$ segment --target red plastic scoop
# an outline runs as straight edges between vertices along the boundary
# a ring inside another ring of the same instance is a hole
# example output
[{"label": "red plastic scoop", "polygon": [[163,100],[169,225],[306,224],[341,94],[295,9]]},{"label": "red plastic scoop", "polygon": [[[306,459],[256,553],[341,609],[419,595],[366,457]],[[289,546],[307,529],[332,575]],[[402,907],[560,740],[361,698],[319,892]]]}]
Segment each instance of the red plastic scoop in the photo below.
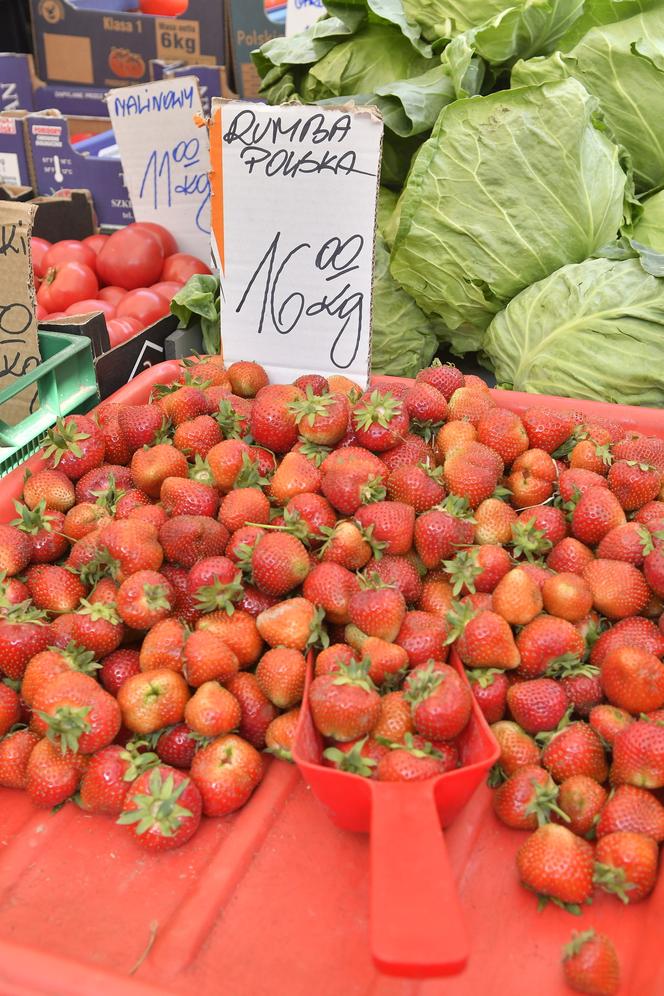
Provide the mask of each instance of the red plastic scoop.
[{"label": "red plastic scoop", "polygon": [[[469,956],[469,942],[441,828],[450,824],[473,794],[499,756],[499,748],[475,700],[470,722],[458,741],[463,767],[426,781],[406,783],[378,782],[322,765],[323,739],[315,728],[307,702],[312,675],[310,666],[293,755],[302,775],[337,827],[371,833],[371,948],[374,961],[380,970],[391,975],[421,978],[455,974],[463,970]],[[449,661],[463,677],[464,669],[454,650]]]}]

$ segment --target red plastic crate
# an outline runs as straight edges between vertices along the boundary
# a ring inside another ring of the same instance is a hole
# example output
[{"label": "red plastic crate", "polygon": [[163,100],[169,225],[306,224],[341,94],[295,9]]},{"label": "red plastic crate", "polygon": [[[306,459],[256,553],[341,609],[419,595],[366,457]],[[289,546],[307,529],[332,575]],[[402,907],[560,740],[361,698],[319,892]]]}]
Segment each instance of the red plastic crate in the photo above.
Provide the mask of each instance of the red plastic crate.
[{"label": "red plastic crate", "polygon": [[[517,884],[513,857],[524,835],[502,827],[491,814],[489,790],[481,787],[445,835],[473,945],[468,970],[458,977],[417,983],[379,975],[372,966],[368,940],[368,842],[366,836],[336,829],[291,766],[272,761],[263,782],[247,807],[232,817],[206,821],[191,843],[169,855],[145,855],[113,820],[89,816],[69,805],[55,815],[33,807],[24,793],[0,789],[0,995],[5,996],[191,996],[265,996],[480,996],[563,996],[568,993],[559,968],[560,949],[574,930],[593,926],[612,935],[624,970],[621,996],[657,996],[664,993],[664,964],[657,949],[664,916],[664,877],[648,901],[625,909],[611,896],[602,895],[577,919],[552,906],[538,915],[535,899]],[[664,412],[494,391],[501,405],[519,411],[539,402],[618,418],[625,426],[664,437]],[[144,402],[153,384],[174,379],[180,367],[173,360],[146,371],[119,392],[120,400]],[[23,468],[0,482],[0,522],[14,516],[12,499],[21,493]],[[440,929],[445,931],[445,910],[440,911]],[[406,853],[395,856],[395,861],[409,861]]]}]

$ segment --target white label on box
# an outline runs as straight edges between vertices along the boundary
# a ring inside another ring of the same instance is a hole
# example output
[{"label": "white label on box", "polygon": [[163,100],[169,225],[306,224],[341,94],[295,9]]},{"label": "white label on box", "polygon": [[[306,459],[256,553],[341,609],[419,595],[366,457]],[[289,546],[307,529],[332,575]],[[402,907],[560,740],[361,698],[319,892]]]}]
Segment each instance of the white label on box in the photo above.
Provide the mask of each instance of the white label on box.
[{"label": "white label on box", "polygon": [[375,223],[383,128],[381,117],[370,109],[305,107],[293,104],[275,107],[239,101],[214,100],[211,133],[213,175],[213,251],[222,273],[222,323],[224,356],[228,362],[253,358],[262,363],[276,382],[286,382],[303,373],[342,374],[366,384],[369,376]]},{"label": "white label on box", "polygon": [[21,179],[18,155],[14,153],[0,152],[0,183],[10,185],[21,185]]},{"label": "white label on box", "polygon": [[154,222],[164,226],[173,234],[181,251],[192,254],[206,261],[209,257],[210,231],[210,187],[208,173],[208,150],[206,130],[196,125],[196,117],[203,114],[197,80],[193,77],[181,77],[147,84],[120,88],[107,94],[108,107],[136,220]]},{"label": "white label on box", "polygon": [[287,6],[286,23],[286,36],[291,36],[305,30],[307,28],[327,12],[323,0],[288,0]]}]

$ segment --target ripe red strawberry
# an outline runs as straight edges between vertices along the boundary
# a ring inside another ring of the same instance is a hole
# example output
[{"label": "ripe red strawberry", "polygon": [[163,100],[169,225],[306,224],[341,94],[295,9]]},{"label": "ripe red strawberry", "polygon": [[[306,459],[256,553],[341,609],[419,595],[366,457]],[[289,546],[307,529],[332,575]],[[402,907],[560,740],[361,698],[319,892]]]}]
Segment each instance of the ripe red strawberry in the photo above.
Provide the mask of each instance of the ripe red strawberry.
[{"label": "ripe red strawberry", "polygon": [[124,648],[115,651],[105,657],[99,674],[100,682],[109,693],[116,696],[120,688],[129,677],[140,672],[139,660],[141,656],[137,650],[129,648]]},{"label": "ripe red strawberry", "polygon": [[373,452],[382,452],[395,446],[409,430],[410,421],[404,403],[388,391],[383,393],[377,390],[366,392],[352,410],[352,423],[358,443]]},{"label": "ripe red strawberry", "polygon": [[440,426],[448,418],[448,407],[445,395],[433,385],[421,380],[416,383],[408,390],[403,399],[407,415],[416,425],[417,430],[430,439]]},{"label": "ripe red strawberry", "polygon": [[256,749],[239,736],[233,734],[216,739],[196,753],[192,763],[191,778],[200,791],[203,801],[203,810],[206,816],[221,816],[229,814],[244,805],[262,779],[264,767],[262,758]]},{"label": "ripe red strawberry", "polygon": [[278,710],[263,692],[255,675],[245,672],[241,672],[226,681],[226,687],[240,703],[241,711],[241,718],[239,728],[239,735],[257,750],[264,749],[266,732],[270,724],[277,716]]},{"label": "ripe red strawberry", "polygon": [[62,528],[63,533],[72,543],[112,522],[108,512],[101,504],[82,503],[75,506],[66,514]]},{"label": "ripe red strawberry", "polygon": [[28,537],[31,543],[30,559],[32,563],[50,563],[63,557],[67,552],[69,544],[63,532],[65,519],[63,513],[46,508],[41,504],[31,511],[25,506],[15,504],[19,516],[12,522],[12,526],[16,526],[20,532],[24,532]]},{"label": "ripe red strawberry", "polygon": [[592,707],[589,716],[589,722],[591,726],[611,748],[618,733],[635,720],[624,710],[608,704],[599,704]]},{"label": "ripe red strawberry", "polygon": [[298,707],[276,717],[270,724],[265,732],[266,751],[281,760],[292,762],[293,758],[292,752],[299,720],[300,712]]},{"label": "ripe red strawberry", "polygon": [[[164,558],[164,553],[158,539],[160,532],[152,524],[135,520],[123,520],[114,522],[100,530],[97,547],[107,549],[110,555],[118,561],[119,567],[117,576],[120,581],[139,570],[159,570]],[[166,523],[161,529],[165,530],[171,523]]]},{"label": "ripe red strawberry", "polygon": [[580,836],[587,837],[592,834],[607,798],[607,792],[597,781],[584,775],[573,775],[562,782],[559,788],[558,797],[558,805],[567,818],[564,823],[572,832]]},{"label": "ripe red strawberry", "polygon": [[477,424],[477,437],[478,441],[492,448],[499,454],[506,466],[510,466],[518,456],[529,448],[529,439],[525,428],[519,416],[505,409],[496,408],[488,411],[482,416]]},{"label": "ripe red strawberry", "polygon": [[585,565],[595,557],[589,547],[572,537],[564,537],[551,551],[546,558],[546,564],[551,570],[562,573],[566,572],[581,574]]},{"label": "ripe red strawberry", "polygon": [[199,686],[186,704],[184,718],[188,727],[201,737],[214,737],[226,735],[239,727],[242,714],[240,703],[229,691],[216,681],[208,681]]},{"label": "ripe red strawberry", "polygon": [[2,737],[19,721],[21,714],[21,702],[18,695],[14,689],[0,681],[0,737]]},{"label": "ripe red strawberry", "polygon": [[454,556],[459,546],[471,544],[473,540],[473,524],[467,519],[448,511],[436,508],[424,513],[417,518],[414,531],[414,543],[417,553],[425,567],[430,570],[439,566],[441,562]]},{"label": "ripe red strawberry", "polygon": [[223,436],[219,423],[209,414],[200,414],[192,419],[179,423],[173,436],[173,444],[175,448],[184,454],[191,460],[198,456],[204,459],[211,448],[223,440]]},{"label": "ripe red strawberry", "polygon": [[398,556],[386,555],[377,560],[372,560],[367,567],[367,575],[375,574],[386,584],[396,587],[402,594],[407,604],[411,605],[417,603],[421,596],[423,588],[421,578],[415,560],[410,556]]},{"label": "ripe red strawberry", "polygon": [[492,724],[502,720],[506,712],[507,692],[509,685],[507,677],[504,672],[497,669],[476,669],[465,672],[470,684],[472,693],[488,723]]},{"label": "ripe red strawberry", "polygon": [[342,394],[325,392],[318,395],[309,384],[305,389],[305,397],[293,402],[289,408],[294,417],[302,438],[317,445],[333,446],[343,438],[348,428],[350,412],[349,400]]},{"label": "ripe red strawberry", "polygon": [[449,419],[454,420],[465,420],[476,425],[484,414],[495,405],[494,401],[484,385],[484,390],[475,385],[470,385],[466,377],[464,386],[455,390],[449,400]]},{"label": "ripe red strawberry", "polygon": [[[218,636],[236,656],[241,668],[245,668],[253,664],[259,659],[263,646],[262,639],[258,629],[258,621],[244,611],[237,610],[229,616],[225,611],[206,614],[197,623],[197,629],[208,630]],[[280,604],[288,605],[288,601]],[[277,636],[286,634],[278,633]],[[277,638],[277,644],[281,641]]]},{"label": "ripe red strawberry", "polygon": [[368,676],[366,664],[343,665],[333,674],[319,676],[312,682],[309,693],[309,702],[314,722],[318,730],[324,735],[345,742],[358,739],[369,733],[377,722],[380,715],[380,697]]},{"label": "ripe red strawberry", "polygon": [[152,733],[170,724],[182,722],[186,703],[189,698],[189,691],[182,675],[166,668],[133,675],[127,679],[119,690],[117,700],[122,712],[122,719],[125,726],[135,733],[144,734]]},{"label": "ripe red strawberry", "polygon": [[573,511],[580,497],[592,487],[608,488],[607,479],[594,471],[578,468],[569,468],[561,471],[558,481],[558,489],[565,508],[569,505],[569,510]]},{"label": "ripe red strawberry", "polygon": [[647,525],[653,521],[664,520],[664,501],[660,500],[656,500],[647,503],[635,513],[634,520],[640,523]]},{"label": "ripe red strawberry", "polygon": [[592,592],[587,582],[576,574],[569,572],[562,572],[547,579],[542,588],[542,596],[546,612],[564,619],[570,622],[577,622],[585,618],[591,610],[593,602]]},{"label": "ripe red strawberry", "polygon": [[37,807],[50,809],[64,802],[76,792],[89,758],[70,752],[64,753],[46,737],[35,743],[26,765],[25,788],[30,799]]},{"label": "ripe red strawberry", "polygon": [[314,605],[322,607],[329,621],[343,625],[350,621],[349,610],[350,597],[359,590],[359,582],[355,574],[339,564],[331,562],[323,562],[313,568],[304,581],[303,590],[303,596]]},{"label": "ripe red strawberry", "polygon": [[470,717],[472,701],[470,689],[453,668],[444,664],[436,665],[431,664],[411,673],[406,683],[405,699],[411,705],[414,729],[429,741],[452,740],[464,730]]},{"label": "ripe red strawberry", "polygon": [[366,531],[373,527],[371,535],[378,542],[384,545],[383,549],[386,553],[394,555],[402,555],[409,552],[413,544],[413,540],[415,521],[415,511],[413,507],[402,502],[394,501],[379,501],[359,508],[355,515],[356,520]]},{"label": "ripe red strawberry", "polygon": [[542,449],[531,449],[517,457],[512,466],[511,472],[505,482],[505,486],[512,492],[511,503],[516,508],[528,508],[542,503],[548,500],[553,493],[553,487],[557,477],[557,468],[552,458]]},{"label": "ripe red strawberry", "polygon": [[654,722],[639,720],[628,725],[616,735],[613,744],[613,761],[611,769],[611,780],[614,785],[627,784],[650,789],[664,787],[664,726]]},{"label": "ripe red strawberry", "polygon": [[254,581],[259,588],[269,594],[276,596],[282,596],[301,584],[309,573],[310,565],[308,553],[302,542],[295,537],[286,533],[273,533],[262,536],[254,548],[252,556],[252,564]]},{"label": "ripe red strawberry", "polygon": [[200,482],[178,476],[165,478],[162,482],[159,495],[161,504],[167,516],[191,515],[213,517],[217,514],[219,506],[219,496],[216,488]]},{"label": "ripe red strawberry", "polygon": [[552,506],[544,506],[536,509],[527,509],[520,514],[512,529],[515,556],[526,556],[529,561],[545,554],[565,538],[567,530],[566,520],[561,510]]},{"label": "ripe red strawberry", "polygon": [[[306,393],[308,388],[310,387],[314,395],[322,395],[329,391],[330,388],[328,379],[322,375],[314,374],[304,374],[299,377],[293,382],[295,386]],[[344,394],[345,398],[348,395]]]},{"label": "ripe red strawberry", "polygon": [[64,568],[56,565],[39,564],[30,567],[26,573],[26,583],[33,602],[38,608],[53,612],[69,612],[74,610],[86,593],[86,589],[77,576]]},{"label": "ripe red strawberry", "polygon": [[573,775],[585,775],[600,783],[604,782],[609,774],[604,748],[599,737],[591,727],[582,722],[574,722],[554,735],[542,752],[542,764],[550,773],[555,781],[560,783]]},{"label": "ripe red strawberry", "polygon": [[444,477],[448,490],[455,495],[466,499],[473,509],[492,495],[503,472],[503,461],[495,451],[479,442],[471,442],[462,448],[455,450],[446,457],[444,465]]},{"label": "ripe red strawberry", "polygon": [[350,622],[368,636],[374,636],[392,643],[397,636],[406,613],[406,604],[401,591],[385,586],[380,582],[371,579],[364,582],[363,588],[351,595],[348,606],[348,611]]},{"label": "ripe red strawberry", "polygon": [[513,829],[533,831],[550,820],[552,813],[556,811],[556,802],[558,790],[546,770],[537,765],[527,765],[518,769],[493,793],[492,803],[495,814],[501,822]]},{"label": "ripe red strawberry", "polygon": [[[333,673],[338,670],[340,664],[348,664],[358,659],[358,655],[354,649],[345,643],[334,643],[319,652],[316,657],[315,672],[316,678],[320,675]],[[364,643],[376,638],[366,638]],[[385,641],[380,641],[382,645]]]},{"label": "ripe red strawberry", "polygon": [[25,789],[27,780],[27,767],[30,755],[39,738],[34,732],[24,728],[9,734],[0,739],[0,786],[8,788]]},{"label": "ripe red strawberry", "polygon": [[568,699],[563,688],[558,682],[548,678],[537,678],[529,681],[522,681],[512,684],[507,693],[507,704],[513,719],[528,733],[532,734],[554,730],[562,719],[568,709]]},{"label": "ripe red strawberry", "polygon": [[226,372],[233,392],[243,398],[254,398],[260,390],[269,383],[268,375],[262,366],[254,361],[237,361],[230,365]]},{"label": "ripe red strawberry", "polygon": [[517,636],[516,645],[521,656],[519,675],[525,678],[534,678],[545,674],[548,668],[560,657],[582,657],[585,652],[585,641],[573,624],[563,619],[547,615],[541,615],[529,622]]},{"label": "ripe red strawberry", "polygon": [[624,646],[638,647],[661,658],[664,654],[664,635],[652,621],[639,617],[635,617],[621,620],[604,632],[593,646],[590,658],[590,663],[596,666],[601,666],[607,655],[613,649]]},{"label": "ripe red strawberry", "polygon": [[474,542],[481,544],[490,544],[507,545],[512,537],[512,527],[518,515],[509,505],[497,498],[488,498],[477,507],[474,514],[475,523],[474,532]]},{"label": "ripe red strawberry", "polygon": [[485,544],[459,551],[453,559],[444,562],[445,570],[453,585],[453,594],[456,595],[479,592],[493,592],[500,580],[509,572],[511,565],[509,554],[499,545]]},{"label": "ripe red strawberry", "polygon": [[593,848],[588,842],[576,836],[566,827],[550,823],[538,828],[521,846],[517,854],[517,866],[522,884],[534,892],[542,899],[551,899],[577,912],[580,905],[590,901],[593,889]]},{"label": "ripe red strawberry", "polygon": [[442,364],[435,360],[432,365],[419,371],[416,377],[416,383],[428,383],[441,392],[448,401],[456,389],[464,386],[465,380],[463,373],[453,364]]},{"label": "ripe red strawberry", "polygon": [[454,420],[447,423],[438,430],[435,440],[435,452],[440,463],[444,463],[445,458],[454,452],[465,447],[469,443],[477,441],[477,431],[475,425],[468,421],[462,420]]},{"label": "ripe red strawberry", "polygon": [[117,417],[120,430],[131,454],[142,447],[152,445],[156,440],[165,423],[164,414],[160,408],[151,404],[131,405],[122,406]]},{"label": "ripe red strawberry", "polygon": [[597,548],[597,557],[604,559],[624,561],[638,567],[642,566],[645,555],[654,549],[651,533],[647,527],[639,523],[632,521],[613,529],[600,542]]},{"label": "ripe red strawberry", "polygon": [[182,653],[182,659],[185,675],[189,684],[194,687],[198,687],[207,681],[216,680],[224,684],[239,671],[239,661],[235,654],[220,637],[212,631],[201,629],[193,632],[187,638]]},{"label": "ripe red strawberry", "polygon": [[499,744],[501,752],[498,764],[506,776],[510,776],[519,769],[527,765],[539,765],[540,759],[540,750],[535,740],[527,734],[515,722],[503,720],[492,725],[491,730]]},{"label": "ripe red strawberry", "polygon": [[582,575],[591,588],[594,608],[610,619],[618,620],[639,614],[646,606],[650,597],[647,583],[639,570],[630,564],[620,561],[597,559],[586,565]]},{"label": "ripe red strawberry", "polygon": [[603,807],[596,825],[597,838],[619,831],[627,831],[646,835],[658,843],[664,840],[664,807],[654,794],[645,789],[630,785],[624,784],[615,788]]},{"label": "ripe red strawberry", "polygon": [[273,704],[281,709],[289,709],[301,702],[306,672],[306,659],[300,651],[282,647],[269,649],[261,658],[255,671],[256,679],[262,691]]},{"label": "ripe red strawberry", "polygon": [[53,646],[37,654],[30,659],[24,673],[21,684],[21,698],[27,706],[32,707],[35,696],[39,691],[43,687],[56,676],[67,671],[76,671],[93,676],[99,667],[93,654],[78,647],[74,642],[62,649]]},{"label": "ripe red strawberry", "polygon": [[639,713],[657,709],[664,705],[664,665],[655,655],[637,647],[626,647],[613,648],[605,657],[601,669],[601,681],[602,687],[610,703],[626,710],[631,713]]},{"label": "ripe red strawberry", "polygon": [[117,502],[115,516],[116,521],[126,519],[135,508],[145,506],[150,506],[152,503],[150,498],[141,491],[137,489],[131,489]]},{"label": "ripe red strawberry", "polygon": [[[219,511],[219,521],[232,533],[244,526],[246,522],[265,524],[269,522],[270,506],[269,500],[259,487],[247,487],[231,491],[223,498]],[[202,512],[197,514],[216,514],[214,513]]]},{"label": "ripe red strawberry", "polygon": [[170,615],[174,604],[175,594],[173,587],[164,575],[154,571],[140,571],[123,581],[117,594],[117,611],[124,622],[133,629],[141,631],[148,630],[158,622]]},{"label": "ripe red strawberry", "polygon": [[520,656],[509,625],[501,616],[494,612],[485,610],[472,615],[468,619],[456,644],[456,649],[467,668],[496,668],[508,670],[520,667]]},{"label": "ripe red strawberry", "polygon": [[123,405],[112,403],[105,403],[96,410],[95,419],[98,424],[105,443],[105,459],[111,463],[124,466],[130,462],[132,452],[120,426],[119,417]]},{"label": "ripe red strawberry", "polygon": [[556,672],[569,702],[577,716],[588,717],[593,708],[603,701],[604,697],[599,672],[590,665],[571,661],[556,668]]},{"label": "ripe red strawberry", "polygon": [[156,754],[163,763],[173,767],[188,770],[191,766],[197,747],[197,741],[193,736],[190,728],[185,723],[179,723],[166,729],[158,738],[154,748]]},{"label": "ripe red strawberry", "polygon": [[285,506],[297,495],[320,492],[322,476],[320,470],[305,456],[298,452],[290,452],[285,455],[270,481],[269,492],[273,501],[280,505]]},{"label": "ripe red strawberry", "polygon": [[646,897],[653,889],[657,879],[658,847],[656,842],[644,834],[625,831],[618,831],[604,836],[598,841],[596,849],[595,883],[608,892],[615,894],[625,904],[636,902]]},{"label": "ripe red strawberry", "polygon": [[392,501],[406,503],[414,508],[416,512],[424,512],[441,502],[446,496],[446,491],[442,478],[442,468],[432,466],[423,462],[419,464],[406,464],[396,468],[390,474],[387,481],[387,494]]},{"label": "ripe red strawberry", "polygon": [[659,545],[651,552],[647,553],[644,560],[643,567],[644,576],[649,586],[655,594],[661,598],[664,596],[664,547]]},{"label": "ripe red strawberry", "polygon": [[324,472],[321,484],[322,493],[337,512],[346,515],[354,515],[361,505],[382,500],[386,493],[383,481],[386,473],[375,474],[373,469],[365,464],[355,463],[347,468],[332,468]]},{"label": "ripe red strawberry", "polygon": [[137,843],[148,850],[155,852],[169,850],[182,845],[192,838],[199,827],[203,805],[201,795],[193,780],[174,768],[163,764],[141,774],[131,786],[125,798],[122,812],[117,821],[121,825],[129,827]]},{"label": "ripe red strawberry", "polygon": [[539,585],[532,579],[526,571],[519,567],[508,571],[498,583],[492,594],[492,609],[511,624],[524,626],[540,614],[543,606],[543,600]]},{"label": "ripe red strawberry", "polygon": [[648,502],[658,497],[662,481],[662,472],[646,463],[624,460],[616,460],[610,467],[607,478],[609,488],[614,493],[623,509],[627,511],[634,511],[640,508]]},{"label": "ripe red strawberry", "polygon": [[113,506],[122,495],[132,487],[132,478],[130,469],[124,466],[109,463],[105,463],[85,473],[77,482],[75,489],[76,503],[99,501],[112,511]]},{"label": "ripe red strawberry", "polygon": [[6,612],[0,620],[0,672],[12,680],[20,680],[30,659],[36,654],[44,650],[51,643],[52,635],[50,627],[45,623],[43,613],[28,606],[20,604]]},{"label": "ripe red strawberry", "polygon": [[29,592],[26,585],[17,578],[8,578],[0,582],[0,616],[4,615],[15,606],[29,598]]},{"label": "ripe red strawberry", "polygon": [[197,608],[204,612],[225,611],[230,615],[234,610],[234,603],[238,601],[242,594],[241,573],[235,563],[226,556],[215,556],[201,559],[192,567],[187,576],[186,589],[188,594],[194,601]]},{"label": "ripe red strawberry", "polygon": [[287,530],[297,537],[307,541],[312,547],[318,547],[329,534],[328,530],[333,529],[336,523],[336,514],[329,502],[321,495],[313,493],[302,493],[295,496],[288,501],[284,513],[284,520]]},{"label": "ripe red strawberry", "polygon": [[173,563],[190,568],[199,561],[207,557],[223,555],[229,536],[228,532],[222,524],[205,516],[191,515],[177,515],[164,524],[159,531],[159,540],[165,557]]},{"label": "ripe red strawberry", "polygon": [[162,485],[167,478],[188,478],[188,464],[185,456],[173,446],[163,443],[150,448],[137,450],[132,457],[131,466],[132,479],[135,487],[139,489],[152,498],[159,498]]},{"label": "ripe red strawberry", "polygon": [[115,744],[106,747],[94,754],[82,777],[79,790],[79,804],[83,810],[93,813],[118,816],[122,810],[125,799],[133,781],[144,771],[158,763],[158,757],[150,752],[141,753],[130,745],[125,747]]},{"label": "ripe red strawberry", "polygon": [[[232,490],[234,486],[251,486],[257,483],[258,475],[251,449],[246,443],[238,439],[226,439],[211,448],[207,453],[206,462],[212,474],[213,482],[206,482],[215,484],[223,494]],[[251,480],[252,472],[255,479]]]},{"label": "ripe red strawberry", "polygon": [[597,487],[591,487],[580,499],[572,513],[571,528],[573,535],[582,542],[589,546],[593,546],[600,542],[611,530],[625,523],[626,519],[624,511],[617,499],[607,488]]},{"label": "ripe red strawberry", "polygon": [[174,426],[178,426],[201,415],[209,413],[209,401],[203,392],[197,388],[189,385],[180,387],[173,385],[173,389],[167,388],[166,392],[156,402],[164,414]]},{"label": "ripe red strawberry", "polygon": [[609,938],[590,929],[581,933],[574,931],[571,942],[563,949],[563,969],[566,983],[571,989],[594,996],[615,996],[620,986],[620,968],[614,945]]},{"label": "ripe red strawberry", "polygon": [[267,385],[260,390],[256,396],[252,409],[250,421],[250,432],[257,444],[277,453],[287,453],[298,439],[298,428],[295,415],[290,407],[294,402],[305,400],[305,393],[292,385]]},{"label": "ripe red strawberry", "polygon": [[413,610],[406,613],[394,642],[406,651],[409,665],[412,668],[431,660],[442,662],[446,660],[448,655],[448,642],[449,628],[444,618],[432,613],[424,611]]},{"label": "ripe red strawberry", "polygon": [[47,736],[63,751],[77,751],[83,754],[92,754],[108,745],[118,733],[121,721],[120,710],[116,699],[106,692],[88,675],[68,670],[53,678],[35,693],[32,706],[33,712],[32,723],[36,733]]},{"label": "ripe red strawberry", "polygon": [[72,480],[77,480],[90,470],[102,464],[104,458],[105,448],[104,438],[98,426],[92,419],[82,415],[69,415],[62,419],[58,419],[55,426],[47,431],[43,454],[50,468],[59,470]]},{"label": "ripe red strawberry", "polygon": [[552,453],[568,440],[573,430],[574,424],[568,413],[537,407],[531,407],[521,417],[528,436],[530,447],[542,449],[548,453]]},{"label": "ripe red strawberry", "polygon": [[74,485],[70,479],[61,470],[43,470],[28,476],[25,481],[23,492],[23,500],[29,509],[35,509],[42,501],[45,507],[65,513],[73,506],[76,500]]}]

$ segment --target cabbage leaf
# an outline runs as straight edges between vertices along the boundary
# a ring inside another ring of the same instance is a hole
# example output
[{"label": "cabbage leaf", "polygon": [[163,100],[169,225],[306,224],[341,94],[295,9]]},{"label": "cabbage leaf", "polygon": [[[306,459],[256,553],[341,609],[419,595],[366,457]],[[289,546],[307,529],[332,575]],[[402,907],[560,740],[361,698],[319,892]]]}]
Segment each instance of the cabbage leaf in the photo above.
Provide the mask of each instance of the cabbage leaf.
[{"label": "cabbage leaf", "polygon": [[664,254],[664,190],[647,199],[643,205],[643,211],[637,222],[629,229],[628,233],[635,242],[654,250],[659,253]]}]

